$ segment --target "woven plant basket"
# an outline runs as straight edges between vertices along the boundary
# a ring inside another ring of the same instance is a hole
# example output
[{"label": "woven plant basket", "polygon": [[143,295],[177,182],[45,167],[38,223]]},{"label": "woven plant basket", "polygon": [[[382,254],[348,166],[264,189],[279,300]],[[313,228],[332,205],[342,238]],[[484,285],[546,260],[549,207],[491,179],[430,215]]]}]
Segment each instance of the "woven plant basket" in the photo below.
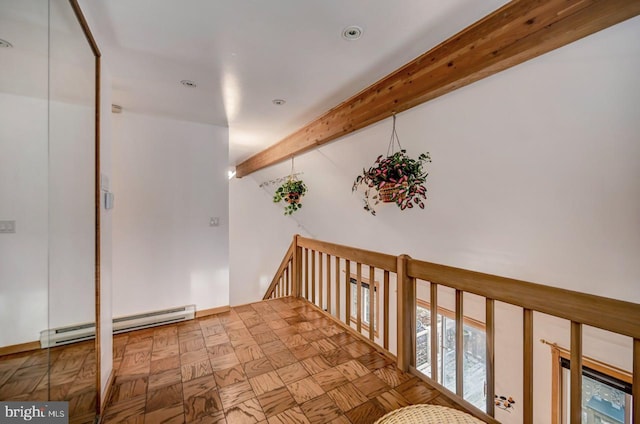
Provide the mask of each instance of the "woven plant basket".
[{"label": "woven plant basket", "polygon": [[378,190],[380,200],[385,203],[394,202],[393,198],[394,194],[398,192],[400,189],[400,187],[384,187]]},{"label": "woven plant basket", "polygon": [[[378,190],[379,198],[382,202],[386,203],[395,202],[394,196],[402,189],[408,186],[404,184],[398,187],[392,186],[386,187],[386,186]],[[405,197],[402,194],[401,197]]]},{"label": "woven plant basket", "polygon": [[407,424],[411,423],[420,424],[483,424],[482,421],[464,412],[443,406],[437,405],[428,405],[423,404],[419,405],[412,405],[392,411],[377,420],[374,424]]}]

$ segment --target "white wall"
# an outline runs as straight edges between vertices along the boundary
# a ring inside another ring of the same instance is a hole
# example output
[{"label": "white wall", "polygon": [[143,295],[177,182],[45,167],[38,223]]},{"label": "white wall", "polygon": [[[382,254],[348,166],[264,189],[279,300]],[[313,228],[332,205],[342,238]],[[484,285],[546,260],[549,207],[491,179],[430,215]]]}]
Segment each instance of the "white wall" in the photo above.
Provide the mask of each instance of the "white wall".
[{"label": "white wall", "polygon": [[305,229],[299,226],[294,218],[284,218],[282,203],[276,205],[272,203],[272,193],[266,190],[275,190],[275,186],[263,190],[252,178],[238,179],[229,180],[229,193],[230,227],[229,232],[230,248],[230,305],[236,306],[262,299],[285,253],[292,241],[292,235],[298,233],[309,237]]},{"label": "white wall", "polygon": [[[112,143],[113,191],[115,195],[115,207],[112,213],[113,223],[113,306],[113,316],[120,316],[195,303],[198,310],[229,305],[228,236],[228,180],[227,176],[228,132],[226,128],[130,113],[125,110],[121,115],[112,115],[113,124]],[[210,217],[219,217],[220,226],[216,227],[209,226]]]},{"label": "white wall", "polygon": [[[351,194],[351,183],[363,167],[369,167],[378,154],[386,152],[392,121],[386,120],[295,159],[297,169],[303,171],[309,192],[296,218],[316,238],[393,254],[406,253],[416,258],[640,303],[640,291],[636,289],[640,276],[640,145],[638,138],[640,131],[640,45],[628,41],[640,39],[640,18],[636,18],[398,115],[398,132],[403,146],[413,155],[430,150],[434,162],[429,167],[427,208],[402,212],[394,206],[380,206],[376,218],[362,210],[360,194]],[[250,187],[288,172],[289,164],[281,164],[254,174],[232,185],[233,189],[248,190],[245,196],[232,196],[232,211],[245,211],[232,216],[232,238],[250,241],[232,250],[231,294],[251,290],[253,295],[243,294],[245,300],[259,300],[264,291],[253,291],[265,273],[276,269],[294,230],[289,217],[273,216],[268,199],[250,193]],[[500,354],[499,391],[519,396],[520,354],[509,350]],[[237,252],[265,264],[252,275],[236,279]],[[628,368],[631,358],[624,342],[604,359]],[[548,369],[536,374],[536,399],[549,397]],[[549,404],[541,401],[536,406],[536,422],[549,422]],[[536,362],[548,363],[548,349],[536,346]],[[586,340],[586,355],[602,357],[602,349],[589,347],[597,343]],[[267,239],[255,230],[255,222],[270,228]],[[545,337],[565,344],[558,332],[551,329]],[[517,423],[519,416],[506,414],[499,418]],[[265,244],[281,250],[279,255],[264,249]],[[537,321],[536,334],[545,326],[542,319]],[[514,334],[504,327],[497,336]]]},{"label": "white wall", "polygon": [[0,172],[0,220],[16,220],[16,234],[0,234],[0,323],[3,329],[0,333],[0,347],[39,340],[39,331],[46,329],[48,324],[48,268],[47,264],[48,244],[48,209],[47,100],[0,93],[0,114],[2,121],[0,128]]}]

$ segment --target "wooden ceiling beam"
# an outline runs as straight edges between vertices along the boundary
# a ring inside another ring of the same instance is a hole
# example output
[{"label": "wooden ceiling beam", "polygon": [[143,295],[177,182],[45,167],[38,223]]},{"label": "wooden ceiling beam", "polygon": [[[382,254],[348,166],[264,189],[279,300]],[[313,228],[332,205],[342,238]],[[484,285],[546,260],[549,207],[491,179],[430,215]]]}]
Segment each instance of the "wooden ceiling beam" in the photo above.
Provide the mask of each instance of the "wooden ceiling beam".
[{"label": "wooden ceiling beam", "polygon": [[425,53],[327,112],[282,140],[237,165],[235,174],[239,178],[322,145],[398,113],[516,65],[640,14],[640,0],[514,0]]}]

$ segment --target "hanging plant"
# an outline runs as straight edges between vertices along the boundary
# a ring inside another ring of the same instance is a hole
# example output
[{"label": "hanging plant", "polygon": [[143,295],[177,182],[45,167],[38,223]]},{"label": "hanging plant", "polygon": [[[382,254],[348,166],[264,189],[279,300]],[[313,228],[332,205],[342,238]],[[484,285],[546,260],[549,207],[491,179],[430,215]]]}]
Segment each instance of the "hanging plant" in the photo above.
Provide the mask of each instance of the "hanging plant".
[{"label": "hanging plant", "polygon": [[273,198],[274,204],[283,201],[287,204],[285,207],[284,215],[291,215],[302,207],[301,198],[307,193],[307,188],[302,180],[298,180],[290,176],[282,185],[277,188]]},{"label": "hanging plant", "polygon": [[[393,128],[387,156],[380,155],[369,170],[364,170],[355,180],[352,187],[352,191],[356,191],[360,188],[364,188],[364,209],[376,216],[375,206],[381,202],[389,203],[393,202],[402,210],[413,208],[415,204],[424,210],[427,190],[425,185],[428,174],[424,168],[425,164],[432,161],[428,152],[420,154],[416,160],[406,155],[406,150],[402,149],[395,129],[395,114],[393,120]],[[396,142],[400,150],[394,153],[394,146]]]}]

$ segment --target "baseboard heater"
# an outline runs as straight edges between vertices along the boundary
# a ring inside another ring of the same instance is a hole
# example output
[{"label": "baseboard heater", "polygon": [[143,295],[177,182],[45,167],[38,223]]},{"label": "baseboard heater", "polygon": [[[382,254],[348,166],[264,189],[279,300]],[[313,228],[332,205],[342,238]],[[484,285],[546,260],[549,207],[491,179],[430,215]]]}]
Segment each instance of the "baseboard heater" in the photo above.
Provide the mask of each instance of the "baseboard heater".
[{"label": "baseboard heater", "polygon": [[[186,305],[186,306],[116,318],[113,319],[113,334],[117,334],[162,325],[195,319],[195,305]],[[93,339],[95,338],[95,323],[85,323],[76,325],[44,330],[41,332],[40,343],[42,348],[54,347]]]}]

